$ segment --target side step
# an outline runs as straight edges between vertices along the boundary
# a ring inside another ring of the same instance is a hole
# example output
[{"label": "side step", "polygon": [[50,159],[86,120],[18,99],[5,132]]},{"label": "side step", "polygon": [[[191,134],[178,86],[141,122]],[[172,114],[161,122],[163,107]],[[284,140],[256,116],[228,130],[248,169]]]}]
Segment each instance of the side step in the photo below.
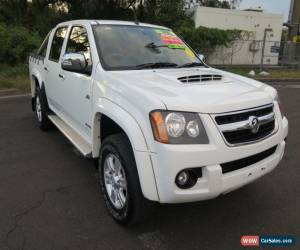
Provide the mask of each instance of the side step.
[{"label": "side step", "polygon": [[92,146],[68,125],[61,119],[56,115],[49,115],[48,117],[57,128],[62,132],[77,149],[81,152],[83,156],[88,157],[90,157],[92,154]]}]

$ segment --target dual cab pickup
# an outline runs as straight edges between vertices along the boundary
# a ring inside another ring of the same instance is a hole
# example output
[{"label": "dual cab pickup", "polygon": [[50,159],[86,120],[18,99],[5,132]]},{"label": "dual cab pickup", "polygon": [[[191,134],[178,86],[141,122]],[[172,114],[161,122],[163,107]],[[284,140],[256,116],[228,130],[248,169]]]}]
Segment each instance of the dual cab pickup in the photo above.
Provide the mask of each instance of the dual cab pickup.
[{"label": "dual cab pickup", "polygon": [[155,203],[178,203],[198,201],[214,198],[250,183],[273,170],[278,164],[283,156],[288,129],[288,122],[280,110],[280,104],[277,92],[274,88],[257,81],[208,67],[190,47],[168,28],[148,24],[116,21],[78,20],[59,24],[49,34],[36,54],[29,58],[33,109],[36,114],[38,125],[43,130],[49,129],[54,124],[74,145],[83,155],[97,160],[100,177],[100,186],[108,211],[115,220],[124,225],[137,223],[147,216]]}]

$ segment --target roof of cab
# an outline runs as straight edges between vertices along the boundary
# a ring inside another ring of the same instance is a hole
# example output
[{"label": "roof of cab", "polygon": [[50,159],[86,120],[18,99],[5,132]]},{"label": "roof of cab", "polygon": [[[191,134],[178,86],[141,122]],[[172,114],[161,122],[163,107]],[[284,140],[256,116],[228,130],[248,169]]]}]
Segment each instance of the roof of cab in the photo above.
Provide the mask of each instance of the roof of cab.
[{"label": "roof of cab", "polygon": [[57,26],[68,25],[74,25],[78,24],[85,25],[91,25],[104,24],[119,25],[123,25],[140,26],[157,28],[169,29],[167,27],[155,25],[144,23],[136,23],[132,21],[125,21],[107,20],[70,20],[72,21],[63,22],[58,24]]}]

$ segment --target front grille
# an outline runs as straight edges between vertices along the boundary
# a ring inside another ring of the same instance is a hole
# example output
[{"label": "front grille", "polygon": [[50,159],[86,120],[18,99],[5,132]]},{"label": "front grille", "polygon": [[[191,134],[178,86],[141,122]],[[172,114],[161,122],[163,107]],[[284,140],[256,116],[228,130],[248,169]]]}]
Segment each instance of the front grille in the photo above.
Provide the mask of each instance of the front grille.
[{"label": "front grille", "polygon": [[271,104],[266,106],[244,111],[233,112],[229,114],[227,113],[223,115],[218,115],[214,117],[218,127],[224,138],[227,143],[231,145],[237,145],[255,142],[256,141],[261,140],[272,134],[275,128],[275,115],[273,111],[273,104]]},{"label": "front grille", "polygon": [[277,148],[277,146],[275,146],[263,152],[262,152],[245,158],[233,161],[221,164],[220,164],[222,168],[222,172],[223,174],[227,173],[246,167],[250,166],[263,160],[274,154]]},{"label": "front grille", "polygon": [[274,130],[275,126],[275,122],[273,119],[273,121],[266,124],[262,125],[256,134],[254,134],[250,131],[252,130],[243,130],[228,132],[224,132],[223,134],[225,138],[230,144],[247,143],[254,141],[259,140],[267,136]]},{"label": "front grille", "polygon": [[231,123],[247,120],[251,116],[257,116],[257,117],[266,115],[272,112],[273,110],[273,104],[272,106],[266,107],[260,109],[249,111],[248,111],[241,113],[232,114],[220,116],[217,116],[215,119],[218,125],[228,124]]}]

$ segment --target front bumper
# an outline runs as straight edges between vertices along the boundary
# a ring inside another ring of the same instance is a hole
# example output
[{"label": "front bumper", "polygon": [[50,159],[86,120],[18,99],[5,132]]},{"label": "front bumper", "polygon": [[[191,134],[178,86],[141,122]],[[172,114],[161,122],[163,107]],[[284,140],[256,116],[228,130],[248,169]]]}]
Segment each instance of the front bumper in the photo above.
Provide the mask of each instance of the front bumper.
[{"label": "front bumper", "polygon": [[[151,153],[151,160],[154,171],[159,199],[160,203],[180,203],[197,201],[211,199],[234,190],[247,184],[259,178],[273,170],[278,164],[283,157],[285,146],[285,139],[288,133],[288,122],[286,118],[281,119],[277,117],[278,130],[274,135],[262,141],[252,144],[235,147],[228,147],[224,141],[220,133],[209,115],[203,114],[201,117],[207,132],[210,139],[210,144],[206,145],[169,145],[158,143],[156,145],[156,153]],[[220,164],[240,159],[251,156],[276,146],[277,144],[277,148],[274,154],[257,163],[238,170],[223,174]],[[175,177],[181,170],[189,168],[196,168],[202,166],[203,177],[199,178],[195,186],[189,189],[181,189],[176,186],[175,181]],[[279,110],[275,113],[279,114]]]}]

